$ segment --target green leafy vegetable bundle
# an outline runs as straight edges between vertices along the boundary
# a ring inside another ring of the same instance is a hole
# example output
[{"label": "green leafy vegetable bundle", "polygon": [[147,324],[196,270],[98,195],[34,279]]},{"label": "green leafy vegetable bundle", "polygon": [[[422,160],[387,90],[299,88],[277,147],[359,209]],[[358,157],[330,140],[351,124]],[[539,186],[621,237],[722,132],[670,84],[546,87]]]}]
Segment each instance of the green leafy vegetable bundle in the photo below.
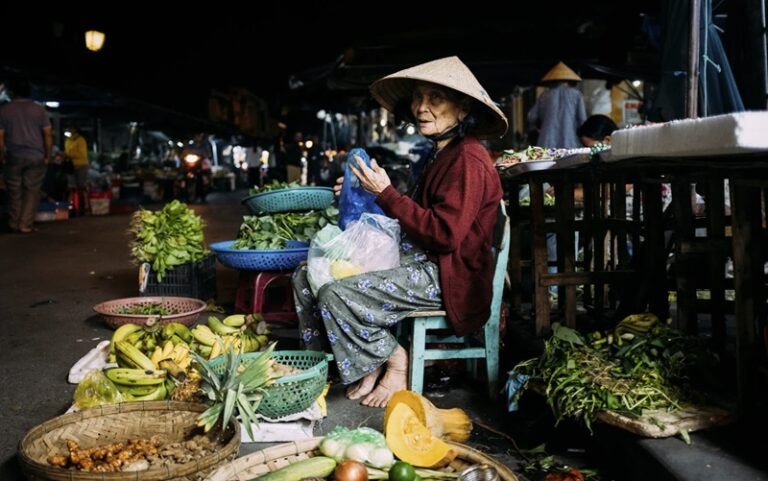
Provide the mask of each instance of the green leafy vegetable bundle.
[{"label": "green leafy vegetable bundle", "polygon": [[161,210],[154,212],[142,209],[134,213],[131,220],[130,231],[134,238],[131,247],[131,254],[138,263],[148,262],[157,274],[157,279],[160,283],[166,271],[180,265],[190,262],[198,261],[206,257],[209,253],[203,241],[203,233],[204,221],[186,205],[175,200],[164,206]]},{"label": "green leafy vegetable bundle", "polygon": [[166,308],[163,303],[146,303],[135,305],[118,308],[116,312],[120,314],[143,315],[160,315],[179,314],[178,310],[174,308]]},{"label": "green leafy vegetable bundle", "polygon": [[591,424],[600,411],[612,410],[631,417],[640,417],[643,410],[662,409],[670,411],[680,410],[682,403],[702,401],[707,390],[713,386],[712,378],[716,362],[714,356],[704,348],[701,339],[684,335],[661,323],[639,332],[617,330],[606,334],[597,332],[584,336],[572,329],[554,323],[552,337],[546,341],[544,353],[539,357],[524,362],[515,367],[512,375],[521,374],[531,376],[528,381],[544,387],[547,400],[558,422],[567,417],[582,421],[591,431]]},{"label": "green leafy vegetable bundle", "polygon": [[270,184],[266,184],[260,187],[256,186],[250,189],[249,193],[252,195],[263,193],[271,191],[284,189],[291,188],[296,188],[303,187],[297,182],[293,182],[289,183],[285,182],[281,182],[277,180],[273,180]]},{"label": "green leafy vegetable bundle", "polygon": [[328,224],[338,224],[338,209],[332,205],[321,211],[311,211],[304,213],[283,213],[264,215],[245,216],[240,228],[238,236],[232,247],[236,249],[253,249],[257,250],[282,249],[286,247],[286,241],[292,240],[304,242],[309,242],[316,232]]}]

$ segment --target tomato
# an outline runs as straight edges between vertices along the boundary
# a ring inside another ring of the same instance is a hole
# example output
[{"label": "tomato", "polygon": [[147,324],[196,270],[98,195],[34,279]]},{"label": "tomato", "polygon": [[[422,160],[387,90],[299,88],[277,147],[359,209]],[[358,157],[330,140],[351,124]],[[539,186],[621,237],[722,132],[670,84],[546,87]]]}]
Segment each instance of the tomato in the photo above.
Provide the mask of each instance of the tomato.
[{"label": "tomato", "polygon": [[584,481],[584,477],[582,473],[576,468],[571,468],[567,471],[560,470],[548,473],[545,477],[545,481]]},{"label": "tomato", "polygon": [[415,481],[416,475],[414,468],[411,464],[402,461],[398,461],[393,464],[389,470],[388,475],[389,481]]}]

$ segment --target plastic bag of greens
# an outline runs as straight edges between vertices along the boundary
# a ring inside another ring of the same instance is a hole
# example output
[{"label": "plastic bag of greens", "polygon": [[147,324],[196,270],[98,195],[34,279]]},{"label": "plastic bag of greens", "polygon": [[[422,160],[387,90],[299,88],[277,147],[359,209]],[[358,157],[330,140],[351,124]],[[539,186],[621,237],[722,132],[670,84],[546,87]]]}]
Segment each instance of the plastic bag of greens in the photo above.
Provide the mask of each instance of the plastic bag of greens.
[{"label": "plastic bag of greens", "polygon": [[359,219],[363,213],[368,213],[384,215],[383,210],[375,202],[376,196],[364,190],[357,177],[351,170],[351,165],[359,169],[358,161],[354,158],[357,156],[370,168],[371,164],[369,156],[364,149],[358,148],[354,148],[348,153],[344,178],[339,203],[339,225],[342,230],[346,230],[349,224]]},{"label": "plastic bag of greens", "polygon": [[342,233],[338,226],[332,225],[327,225],[318,231],[312,239],[308,253],[307,278],[311,291],[316,295],[320,287],[325,284],[334,280],[330,272],[330,264],[331,260],[324,256],[324,250],[321,246],[327,245],[336,237]]},{"label": "plastic bag of greens", "polygon": [[320,236],[313,238],[308,254],[308,279],[311,289],[315,295],[321,286],[331,281],[342,279],[367,272],[383,270],[399,267],[400,263],[399,247],[400,229],[398,221],[381,215],[365,213],[358,220],[349,225],[345,231],[334,237]]},{"label": "plastic bag of greens", "polygon": [[93,369],[88,372],[83,380],[78,385],[74,393],[74,404],[79,409],[95,407],[105,404],[117,403],[122,401],[122,397],[115,384],[104,375],[100,369]]},{"label": "plastic bag of greens", "polygon": [[325,436],[319,447],[322,454],[338,461],[349,459],[361,462],[375,468],[382,469],[387,469],[394,463],[394,457],[392,452],[388,447],[383,434],[371,428],[363,427],[352,430],[342,427],[336,427],[332,432]]}]

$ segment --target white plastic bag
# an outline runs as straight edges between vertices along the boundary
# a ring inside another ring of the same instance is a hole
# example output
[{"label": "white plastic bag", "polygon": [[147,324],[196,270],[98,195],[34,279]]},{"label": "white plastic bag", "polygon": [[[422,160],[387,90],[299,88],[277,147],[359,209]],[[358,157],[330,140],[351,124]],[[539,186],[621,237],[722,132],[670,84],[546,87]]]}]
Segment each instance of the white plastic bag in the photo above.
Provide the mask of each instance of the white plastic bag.
[{"label": "white plastic bag", "polygon": [[346,230],[334,236],[319,232],[312,240],[308,255],[308,280],[312,292],[316,295],[320,287],[328,282],[367,272],[391,269],[399,266],[399,249],[400,229],[398,221],[381,215],[364,213],[359,220],[350,224]]}]

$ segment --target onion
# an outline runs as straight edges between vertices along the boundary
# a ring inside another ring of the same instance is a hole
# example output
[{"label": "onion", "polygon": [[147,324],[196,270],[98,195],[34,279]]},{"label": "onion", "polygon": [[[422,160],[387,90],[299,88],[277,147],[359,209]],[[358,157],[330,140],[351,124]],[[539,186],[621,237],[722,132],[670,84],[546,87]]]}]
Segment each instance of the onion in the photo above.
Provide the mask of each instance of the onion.
[{"label": "onion", "polygon": [[382,469],[388,469],[394,462],[394,457],[392,451],[387,447],[383,447],[375,449],[370,453],[368,461],[370,465],[375,468]]},{"label": "onion", "polygon": [[334,472],[334,477],[336,481],[368,481],[368,471],[364,464],[357,461],[345,460],[338,464]]},{"label": "onion", "polygon": [[369,443],[361,442],[363,443],[354,444],[350,446],[346,449],[344,457],[351,460],[358,461],[362,463],[366,463],[369,459],[370,453],[373,448]]},{"label": "onion", "polygon": [[335,440],[326,437],[321,443],[320,448],[321,453],[338,461],[342,459],[345,450],[345,446]]}]

